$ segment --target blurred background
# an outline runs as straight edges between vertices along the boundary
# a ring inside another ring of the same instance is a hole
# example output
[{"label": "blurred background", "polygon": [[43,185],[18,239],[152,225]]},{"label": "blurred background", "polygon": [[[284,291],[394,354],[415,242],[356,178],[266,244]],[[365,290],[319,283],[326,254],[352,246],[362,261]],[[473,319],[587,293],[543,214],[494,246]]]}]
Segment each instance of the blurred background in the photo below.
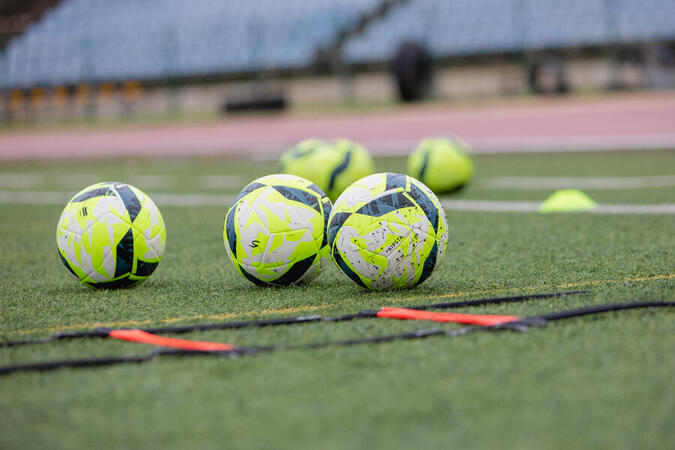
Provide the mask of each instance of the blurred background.
[{"label": "blurred background", "polygon": [[64,118],[90,120],[109,117],[209,117],[246,111],[315,110],[345,107],[370,108],[417,101],[458,102],[480,99],[535,95],[555,96],[628,90],[635,91],[675,88],[675,0],[245,0],[3,0],[0,4],[0,113],[5,126]]}]

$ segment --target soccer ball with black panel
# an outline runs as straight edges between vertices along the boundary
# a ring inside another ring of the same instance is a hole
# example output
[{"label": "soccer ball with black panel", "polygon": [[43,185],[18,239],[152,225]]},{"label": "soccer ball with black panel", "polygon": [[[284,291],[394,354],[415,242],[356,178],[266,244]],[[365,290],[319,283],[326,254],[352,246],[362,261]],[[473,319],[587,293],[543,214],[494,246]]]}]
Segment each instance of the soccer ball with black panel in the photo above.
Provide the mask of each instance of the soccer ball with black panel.
[{"label": "soccer ball with black panel", "polygon": [[353,182],[374,172],[374,162],[368,151],[364,146],[346,139],[335,139],[328,141],[313,139],[305,139],[286,152],[280,158],[281,168],[284,173],[300,176],[312,181],[333,201]]},{"label": "soccer ball with black panel", "polygon": [[276,174],[254,180],[240,192],[226,214],[223,235],[226,251],[237,271],[246,279],[260,286],[284,286],[309,282],[318,276],[329,261],[329,252],[327,244],[326,225],[332,206],[330,200],[322,190],[309,180],[294,175]]},{"label": "soccer ball with black panel", "polygon": [[422,140],[416,149],[408,157],[408,174],[421,181],[437,194],[454,192],[466,185],[474,175],[474,164],[470,154],[472,149],[463,139],[456,138],[430,138]]},{"label": "soccer ball with black panel", "polygon": [[409,176],[393,173],[379,173],[360,179],[347,188],[336,201],[328,223],[328,241],[333,259],[338,268],[354,282],[369,289],[383,289],[412,287],[421,283],[429,277],[446,251],[448,239],[448,225],[445,213],[438,199],[423,183]]},{"label": "soccer ball with black panel", "polygon": [[64,209],[58,222],[56,238],[60,259],[69,272],[84,285],[100,288],[117,288],[133,286],[145,280],[154,272],[161,260],[165,249],[166,239],[165,225],[161,213],[150,197],[134,186],[116,182],[102,182],[83,189],[70,200]]}]

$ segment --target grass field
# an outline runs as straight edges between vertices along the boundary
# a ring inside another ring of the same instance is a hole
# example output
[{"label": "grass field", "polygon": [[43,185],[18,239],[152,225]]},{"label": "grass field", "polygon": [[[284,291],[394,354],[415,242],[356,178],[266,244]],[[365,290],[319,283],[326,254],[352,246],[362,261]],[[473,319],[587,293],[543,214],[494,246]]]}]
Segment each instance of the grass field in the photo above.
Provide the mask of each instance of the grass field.
[{"label": "grass field", "polygon": [[[524,334],[507,332],[308,351],[290,350],[239,358],[161,358],[145,364],[0,377],[0,448],[158,448],[481,448],[558,449],[581,448],[675,448],[675,414],[673,333],[675,316],[671,310],[637,310],[556,323]],[[221,237],[226,206],[171,206],[171,194],[196,194],[198,199],[232,196],[251,179],[277,170],[274,162],[217,159],[135,160],[120,162],[0,164],[0,198],[11,198],[13,192],[32,192],[46,204],[2,204],[0,218],[0,339],[43,337],[57,331],[88,329],[98,326],[125,327],[197,323],[308,314],[336,314],[387,306],[582,288],[592,290],[590,295],[464,309],[468,312],[529,315],[584,305],[635,300],[673,300],[675,283],[675,214],[560,214],[448,211],[450,242],[445,258],[431,278],[413,291],[363,292],[332,266],[311,285],[281,289],[258,288],[238,276],[227,259]],[[141,287],[120,291],[90,290],[77,284],[60,264],[55,247],[55,226],[65,200],[82,187],[101,180],[126,181],[167,200],[159,203],[167,228],[167,251],[156,273]],[[477,176],[472,184],[451,198],[504,201],[543,201],[552,189],[495,189],[487,182],[493,177],[649,177],[675,174],[674,151],[622,152],[476,156]],[[435,327],[428,323],[379,320],[195,333],[186,338],[231,342],[239,345],[292,344],[370,336]],[[146,345],[93,339],[0,350],[0,365],[64,358],[147,353]],[[674,203],[674,186],[585,190],[596,201],[609,204]],[[378,159],[378,171],[404,171],[404,159]]]}]

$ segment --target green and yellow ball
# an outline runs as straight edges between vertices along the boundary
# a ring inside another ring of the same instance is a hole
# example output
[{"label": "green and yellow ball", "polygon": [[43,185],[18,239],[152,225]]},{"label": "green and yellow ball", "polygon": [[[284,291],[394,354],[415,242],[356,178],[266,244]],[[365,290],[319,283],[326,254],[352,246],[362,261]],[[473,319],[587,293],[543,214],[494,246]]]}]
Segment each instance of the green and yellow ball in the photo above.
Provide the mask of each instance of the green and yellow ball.
[{"label": "green and yellow ball", "polygon": [[460,139],[438,138],[423,139],[416,149],[408,157],[408,174],[418,179],[428,186],[431,190],[437,194],[452,192],[462,187],[469,182],[474,173],[474,165],[471,157],[469,145]]},{"label": "green and yellow ball", "polygon": [[282,172],[299,176],[310,180],[322,189],[328,196],[333,201],[353,182],[374,172],[374,162],[366,148],[359,144],[345,139],[335,139],[331,141],[324,141],[316,139],[309,139],[301,142],[283,154],[280,160]]},{"label": "green and yellow ball", "polygon": [[393,173],[379,173],[360,179],[345,190],[336,201],[328,223],[328,242],[334,262],[342,272],[358,285],[371,289],[407,288],[417,285],[429,277],[446,251],[448,239],[448,226],[445,213],[438,199],[424,184],[409,176]]},{"label": "green and yellow ball", "polygon": [[226,214],[223,238],[227,254],[238,272],[246,279],[260,286],[284,286],[308,282],[317,277],[325,267],[330,258],[327,244],[326,225],[332,206],[331,201],[321,189],[309,180],[294,175],[278,174],[256,179],[245,187],[236,198]]},{"label": "green and yellow ball", "polygon": [[162,258],[166,243],[166,231],[161,213],[150,197],[134,186],[116,182],[102,182],[85,188],[75,195],[66,205],[58,222],[56,236],[59,255],[61,260],[70,273],[83,284],[99,288],[117,288],[133,286],[147,279],[156,269]]}]

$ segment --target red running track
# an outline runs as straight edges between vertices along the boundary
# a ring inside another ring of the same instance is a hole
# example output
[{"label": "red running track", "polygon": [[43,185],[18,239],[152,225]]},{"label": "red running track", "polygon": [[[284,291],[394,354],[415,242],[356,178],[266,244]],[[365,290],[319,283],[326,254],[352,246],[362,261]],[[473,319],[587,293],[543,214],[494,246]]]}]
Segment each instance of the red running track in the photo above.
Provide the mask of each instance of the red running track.
[{"label": "red running track", "polygon": [[362,112],[314,117],[294,115],[229,117],[216,124],[161,126],[107,130],[13,131],[0,135],[0,161],[152,155],[251,155],[262,158],[272,158],[297,141],[309,137],[325,138],[344,137],[363,143],[378,155],[407,153],[420,139],[430,136],[456,135],[464,138],[479,152],[545,151],[654,148],[675,148],[675,93],[635,94],[590,98],[566,98],[523,101],[510,100],[489,106],[435,105],[400,107],[390,111]]}]

